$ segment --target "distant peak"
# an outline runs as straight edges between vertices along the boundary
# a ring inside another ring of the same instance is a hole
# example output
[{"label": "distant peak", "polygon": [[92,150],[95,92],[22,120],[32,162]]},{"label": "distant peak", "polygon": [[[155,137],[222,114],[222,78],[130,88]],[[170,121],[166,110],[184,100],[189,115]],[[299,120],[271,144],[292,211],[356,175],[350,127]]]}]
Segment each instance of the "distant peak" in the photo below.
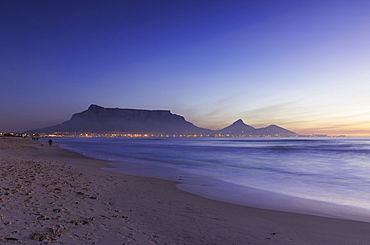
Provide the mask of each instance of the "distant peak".
[{"label": "distant peak", "polygon": [[90,110],[93,109],[103,109],[105,108],[94,104],[91,104],[88,109]]},{"label": "distant peak", "polygon": [[234,124],[239,123],[237,124],[241,123],[244,124],[243,120],[242,119],[238,119],[238,120],[234,122]]}]

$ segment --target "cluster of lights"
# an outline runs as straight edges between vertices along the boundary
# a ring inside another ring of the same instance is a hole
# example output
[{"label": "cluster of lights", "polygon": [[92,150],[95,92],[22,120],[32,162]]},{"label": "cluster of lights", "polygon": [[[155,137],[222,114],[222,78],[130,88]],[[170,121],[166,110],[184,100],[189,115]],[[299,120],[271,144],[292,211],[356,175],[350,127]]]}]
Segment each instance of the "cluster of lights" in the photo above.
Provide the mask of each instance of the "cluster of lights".
[{"label": "cluster of lights", "polygon": [[0,131],[0,136],[4,136],[17,137],[26,137],[29,135],[25,133],[11,133],[13,132],[9,133],[1,133]]},{"label": "cluster of lights", "polygon": [[[51,138],[62,137],[91,137],[89,138],[96,137],[125,137],[129,138],[140,137],[287,137],[287,136],[278,134],[272,135],[238,135],[215,133],[217,134],[159,134],[137,133],[124,133],[120,132],[102,133],[84,133],[76,132],[72,133],[66,132],[55,132],[51,134],[37,134],[15,133],[0,133],[0,136],[5,137],[3,136],[20,137],[29,137],[33,138],[37,137],[47,137]],[[312,135],[302,135],[288,136],[290,137],[330,137],[326,135],[322,135],[314,134]],[[336,137],[345,137],[343,134]]]},{"label": "cluster of lights", "polygon": [[59,132],[55,132],[52,134],[41,134],[38,136],[43,137],[126,137],[130,138],[137,137],[213,137],[214,135],[193,134],[158,134],[138,133],[122,133],[118,132],[112,133],[73,133]]},{"label": "cluster of lights", "polygon": [[[142,137],[140,138],[149,137],[287,137],[282,135],[277,134],[273,135],[241,135],[223,134],[219,133],[219,134],[183,134],[166,134],[134,133],[124,133],[120,132],[104,133],[83,133],[77,132],[73,133],[63,132],[55,132],[51,134],[39,134],[36,136],[41,137],[83,137],[87,138],[100,137],[125,137],[129,138]],[[293,136],[296,137],[300,137],[298,136]]]}]

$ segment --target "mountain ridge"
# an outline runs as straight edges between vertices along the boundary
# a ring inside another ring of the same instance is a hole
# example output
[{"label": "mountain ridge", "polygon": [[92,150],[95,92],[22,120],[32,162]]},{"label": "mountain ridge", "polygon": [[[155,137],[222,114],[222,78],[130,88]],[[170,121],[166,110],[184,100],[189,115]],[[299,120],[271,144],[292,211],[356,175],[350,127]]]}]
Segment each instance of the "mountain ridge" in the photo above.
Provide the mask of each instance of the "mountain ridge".
[{"label": "mountain ridge", "polygon": [[74,133],[106,133],[111,132],[157,134],[187,134],[210,135],[249,136],[294,136],[298,134],[276,125],[271,125],[264,128],[255,128],[244,123],[242,119],[239,119],[230,125],[220,130],[212,130],[199,127],[188,121],[182,116],[173,113],[169,110],[124,109],[118,108],[105,108],[91,103],[87,110],[73,114],[69,120],[53,126],[37,129],[29,130],[25,133],[32,133],[51,134],[55,132]]},{"label": "mountain ridge", "polygon": [[256,129],[253,127],[244,123],[242,119],[239,119],[230,125],[220,130],[217,131],[219,131],[226,134],[237,135],[249,134],[255,131]]},{"label": "mountain ridge", "polygon": [[26,133],[40,133],[49,134],[55,132],[77,132],[88,133],[95,132],[100,133],[117,131],[127,133],[153,133],[176,134],[193,134],[210,133],[211,130],[198,127],[191,123],[186,121],[184,117],[172,113],[168,110],[155,110],[133,109],[106,108],[92,104],[87,110],[73,114],[70,120],[64,122],[53,126],[39,129],[28,130]]}]

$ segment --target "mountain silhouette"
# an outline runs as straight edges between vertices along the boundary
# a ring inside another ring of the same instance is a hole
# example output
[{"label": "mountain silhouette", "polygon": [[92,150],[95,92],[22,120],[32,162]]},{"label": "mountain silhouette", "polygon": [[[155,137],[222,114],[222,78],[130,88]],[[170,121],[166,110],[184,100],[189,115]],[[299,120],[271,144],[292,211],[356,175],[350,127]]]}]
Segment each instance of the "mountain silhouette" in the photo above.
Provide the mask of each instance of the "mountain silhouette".
[{"label": "mountain silhouette", "polygon": [[226,127],[220,130],[219,131],[224,134],[235,135],[249,135],[253,134],[256,130],[255,128],[246,124],[241,120],[243,119],[239,119],[229,126]]},{"label": "mountain silhouette", "polygon": [[285,137],[289,137],[297,135],[296,133],[283,128],[276,125],[270,125],[270,126],[263,128],[256,129],[253,135],[257,135],[257,136],[261,135],[266,136],[268,135],[273,136]]},{"label": "mountain silhouette", "polygon": [[240,119],[239,119],[229,126],[217,131],[223,134],[233,136],[269,136],[290,137],[298,135],[296,133],[283,128],[276,125],[271,125],[267,127],[263,128],[255,128],[246,124]]},{"label": "mountain silhouette", "polygon": [[70,120],[54,126],[38,129],[28,131],[27,133],[42,133],[49,134],[55,132],[79,132],[102,133],[111,132],[134,133],[176,134],[200,134],[213,132],[211,130],[200,128],[185,120],[184,117],[174,114],[166,110],[144,110],[130,109],[106,108],[92,104],[87,110],[73,115]]},{"label": "mountain silhouette", "polygon": [[132,134],[132,133],[145,134],[177,134],[175,135],[184,134],[212,135],[239,136],[274,136],[287,137],[296,136],[297,134],[281,127],[273,125],[263,128],[255,128],[246,124],[240,119],[229,126],[217,131],[198,127],[190,122],[186,121],[184,117],[172,113],[168,110],[146,110],[132,109],[106,108],[92,104],[87,110],[73,114],[70,120],[54,126],[38,129],[30,130],[25,133],[33,134],[37,133],[44,134],[51,134],[55,132],[66,133],[109,133],[116,132]]}]

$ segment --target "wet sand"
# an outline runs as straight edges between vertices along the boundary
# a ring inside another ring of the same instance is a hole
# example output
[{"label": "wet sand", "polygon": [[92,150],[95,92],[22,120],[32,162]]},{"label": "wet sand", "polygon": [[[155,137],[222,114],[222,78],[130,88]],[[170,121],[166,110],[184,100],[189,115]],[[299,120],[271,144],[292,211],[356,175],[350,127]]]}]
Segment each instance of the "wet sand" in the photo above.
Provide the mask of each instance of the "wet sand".
[{"label": "wet sand", "polygon": [[49,147],[46,143],[16,138],[0,138],[0,244],[9,244],[125,244],[250,244],[370,244],[370,223],[336,219],[253,208],[210,200],[177,189],[174,182],[142,177],[133,176],[100,170],[109,167],[107,162],[93,159],[53,146]]}]

